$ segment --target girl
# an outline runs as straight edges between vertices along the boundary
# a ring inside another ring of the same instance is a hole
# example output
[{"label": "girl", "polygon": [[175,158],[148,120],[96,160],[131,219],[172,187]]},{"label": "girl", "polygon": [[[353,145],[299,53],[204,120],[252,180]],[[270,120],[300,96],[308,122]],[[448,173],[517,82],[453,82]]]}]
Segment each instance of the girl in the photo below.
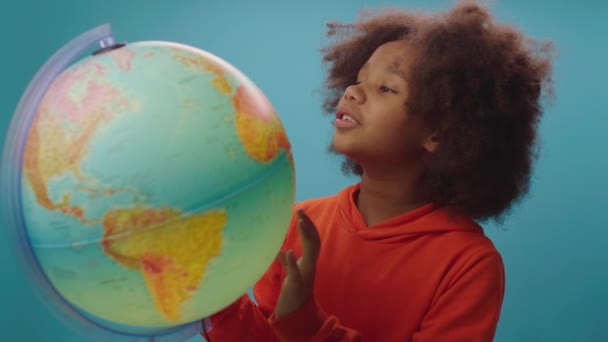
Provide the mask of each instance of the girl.
[{"label": "girl", "polygon": [[213,341],[492,341],[499,318],[504,294],[505,278],[501,257],[478,223],[490,219],[499,220],[527,192],[534,154],[537,125],[542,113],[540,103],[545,87],[550,85],[551,62],[545,54],[551,46],[536,44],[511,27],[497,24],[484,6],[463,1],[446,13],[426,15],[394,10],[365,17],[351,25],[329,24],[329,35],[338,39],[324,49],[324,62],[328,63],[327,94],[324,108],[336,117],[332,149],[345,157],[345,170],[360,176],[360,181],[329,197],[308,200],[298,205],[280,255],[254,287],[255,305],[247,295],[207,320],[208,337]]}]

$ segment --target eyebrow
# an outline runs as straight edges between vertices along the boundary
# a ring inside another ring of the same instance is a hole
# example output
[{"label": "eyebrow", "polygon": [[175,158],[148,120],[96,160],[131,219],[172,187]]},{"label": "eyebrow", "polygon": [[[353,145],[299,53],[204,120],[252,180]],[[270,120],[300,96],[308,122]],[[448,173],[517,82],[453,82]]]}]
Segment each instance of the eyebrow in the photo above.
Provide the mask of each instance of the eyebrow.
[{"label": "eyebrow", "polygon": [[[399,68],[399,63],[397,62],[393,62],[384,69],[385,71],[389,73],[394,74],[400,77],[404,80],[407,81],[408,79],[407,75],[404,71]],[[369,69],[369,65],[370,64],[366,63],[361,67],[360,72],[368,71],[366,70]]]},{"label": "eyebrow", "polygon": [[389,71],[387,72],[395,74],[407,81],[407,76],[405,72],[399,68],[399,64],[396,62],[394,62],[387,66],[386,71]]}]

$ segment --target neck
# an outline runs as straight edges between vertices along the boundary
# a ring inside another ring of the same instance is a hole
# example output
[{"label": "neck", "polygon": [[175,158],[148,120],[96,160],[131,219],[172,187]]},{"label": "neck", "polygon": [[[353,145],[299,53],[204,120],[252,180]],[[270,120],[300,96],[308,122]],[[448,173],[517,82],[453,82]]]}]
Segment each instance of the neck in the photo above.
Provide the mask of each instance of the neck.
[{"label": "neck", "polygon": [[407,170],[394,170],[390,172],[371,172],[364,171],[362,177],[360,190],[356,201],[357,206],[368,226],[371,226],[375,224],[405,213],[414,209],[422,205],[416,190],[421,174],[420,170],[415,168],[410,168]]}]

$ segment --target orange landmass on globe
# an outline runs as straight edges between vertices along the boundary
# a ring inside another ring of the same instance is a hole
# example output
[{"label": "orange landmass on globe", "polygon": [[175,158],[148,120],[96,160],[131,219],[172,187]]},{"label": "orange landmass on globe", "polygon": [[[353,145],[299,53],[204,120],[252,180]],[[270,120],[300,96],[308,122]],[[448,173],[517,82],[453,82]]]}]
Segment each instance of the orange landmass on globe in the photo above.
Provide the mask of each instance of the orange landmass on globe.
[{"label": "orange landmass on globe", "polygon": [[121,70],[126,71],[131,71],[131,65],[132,61],[135,56],[135,51],[132,50],[126,47],[124,47],[108,52],[116,64]]},{"label": "orange landmass on globe", "polygon": [[293,162],[290,151],[290,143],[278,116],[274,111],[268,100],[261,95],[257,95],[243,86],[239,86],[237,89],[232,101],[236,112],[235,124],[237,133],[245,148],[246,153],[254,159],[260,162],[268,162],[274,159],[281,149],[289,154],[290,161]]},{"label": "orange landmass on globe", "polygon": [[222,94],[226,95],[232,93],[232,87],[227,79],[221,66],[206,58],[190,53],[187,54],[180,50],[176,49],[175,58],[187,67],[196,71],[200,71],[210,73],[214,75],[214,78],[211,82],[214,87]]},{"label": "orange landmass on globe", "polygon": [[180,319],[180,307],[186,300],[190,299],[203,277],[209,261],[220,253],[222,238],[222,231],[227,219],[227,213],[222,210],[214,210],[199,214],[184,217],[180,211],[170,208],[159,208],[136,207],[128,209],[116,209],[108,212],[103,218],[104,238],[102,245],[106,253],[127,268],[140,270],[158,309],[169,320],[176,321]]},{"label": "orange landmass on globe", "polygon": [[[32,188],[37,201],[44,208],[65,213],[86,222],[83,209],[70,203],[70,196],[64,195],[61,201],[52,201],[47,190],[50,178],[71,172],[78,182],[84,184],[95,184],[94,180],[83,175],[78,166],[88,152],[88,146],[100,124],[112,120],[120,107],[130,106],[130,102],[123,96],[119,90],[98,79],[105,74],[105,67],[99,64],[89,65],[79,65],[58,77],[42,100],[31,126],[24,150],[23,171]],[[107,110],[113,105],[113,110]]]}]

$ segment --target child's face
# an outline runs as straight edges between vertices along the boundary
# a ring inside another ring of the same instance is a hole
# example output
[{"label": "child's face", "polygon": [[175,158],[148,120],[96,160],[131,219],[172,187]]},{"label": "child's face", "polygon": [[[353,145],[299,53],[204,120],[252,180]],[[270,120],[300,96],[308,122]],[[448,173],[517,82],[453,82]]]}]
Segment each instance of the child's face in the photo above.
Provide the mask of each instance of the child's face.
[{"label": "child's face", "polygon": [[364,168],[370,165],[377,167],[389,167],[406,166],[420,158],[426,147],[427,132],[424,128],[421,121],[407,113],[405,104],[408,98],[409,88],[407,79],[415,51],[406,41],[396,41],[384,44],[377,49],[361,69],[355,84],[347,88],[339,103],[336,117],[333,147],[336,151],[344,154]]}]

